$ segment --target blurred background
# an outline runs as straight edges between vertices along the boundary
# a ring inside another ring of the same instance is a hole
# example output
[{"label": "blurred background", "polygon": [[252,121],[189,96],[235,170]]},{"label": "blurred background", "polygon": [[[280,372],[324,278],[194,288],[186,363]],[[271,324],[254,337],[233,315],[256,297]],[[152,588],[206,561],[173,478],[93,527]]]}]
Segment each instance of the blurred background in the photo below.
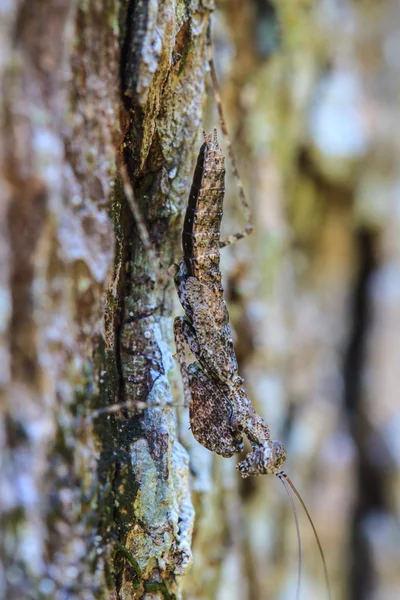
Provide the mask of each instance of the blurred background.
[{"label": "blurred background", "polygon": [[[224,250],[222,269],[241,373],[255,406],[270,425],[272,437],[285,442],[288,454],[286,469],[304,499],[320,536],[327,563],[334,600],[394,600],[400,597],[400,413],[398,376],[400,372],[400,137],[400,79],[399,44],[400,9],[397,2],[306,1],[220,1],[212,17],[214,54],[228,127],[244,185],[253,210],[255,227],[253,235]],[[298,554],[296,532],[290,504],[280,483],[271,476],[241,481],[235,469],[235,460],[215,459],[191,439],[196,513],[193,566],[184,585],[186,599],[251,600],[295,598]],[[303,556],[302,599],[326,599],[322,565],[312,531],[299,506]],[[223,233],[238,231],[245,223],[232,176],[228,179]],[[210,84],[205,119],[207,131],[219,121]],[[204,461],[212,461],[217,490],[204,475]]]}]

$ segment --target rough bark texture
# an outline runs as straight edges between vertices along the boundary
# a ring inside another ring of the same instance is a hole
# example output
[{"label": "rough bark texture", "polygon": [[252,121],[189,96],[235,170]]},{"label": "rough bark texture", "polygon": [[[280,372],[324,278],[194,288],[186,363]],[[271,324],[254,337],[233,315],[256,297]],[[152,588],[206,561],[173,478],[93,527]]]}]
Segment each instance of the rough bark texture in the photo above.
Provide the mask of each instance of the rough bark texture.
[{"label": "rough bark texture", "polygon": [[[27,597],[82,598],[172,598],[180,593],[180,576],[190,567],[193,512],[188,486],[188,455],[176,438],[174,411],[159,406],[173,402],[167,374],[173,364],[171,351],[173,286],[160,280],[155,264],[150,264],[122,192],[115,164],[124,158],[154,245],[159,252],[161,268],[167,268],[174,258],[201,119],[205,70],[205,37],[209,12],[196,2],[93,2],[10,2],[2,6],[1,53],[1,185],[2,197],[1,375],[3,415],[1,434],[2,462],[0,500],[2,522],[0,596],[10,599]],[[99,416],[99,408],[127,399],[154,402],[158,407],[135,415],[135,411]]]},{"label": "rough bark texture", "polygon": [[[297,543],[289,504],[274,478],[240,481],[234,459],[217,458],[193,441],[184,413],[177,420],[172,403],[182,397],[173,369],[172,317],[175,299],[173,284],[162,274],[181,257],[180,233],[199,137],[206,70],[205,40],[210,6],[194,0],[80,0],[9,0],[0,6],[0,385],[2,417],[0,427],[0,598],[21,598],[255,600],[295,597]],[[394,600],[400,596],[399,466],[400,462],[398,391],[400,312],[399,207],[399,87],[398,34],[400,15],[396,1],[306,0],[253,1],[229,0],[213,18],[215,54],[233,142],[256,218],[255,235],[223,253],[224,286],[236,337],[241,371],[256,407],[288,449],[288,470],[309,506],[325,550],[335,599]],[[322,572],[309,526],[302,520],[304,565],[303,598],[324,598]],[[146,251],[125,198],[117,166],[124,161],[159,260]],[[239,221],[234,184],[226,200],[225,233],[232,233]],[[103,413],[105,406],[130,400],[154,404],[150,409]],[[208,109],[209,126],[216,123],[215,113]]]}]

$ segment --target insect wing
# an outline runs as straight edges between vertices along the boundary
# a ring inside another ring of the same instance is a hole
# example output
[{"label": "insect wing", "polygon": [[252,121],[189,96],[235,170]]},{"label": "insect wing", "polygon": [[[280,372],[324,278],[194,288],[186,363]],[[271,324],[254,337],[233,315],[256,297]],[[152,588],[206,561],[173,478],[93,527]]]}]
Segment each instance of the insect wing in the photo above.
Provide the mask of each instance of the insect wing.
[{"label": "insect wing", "polygon": [[190,408],[190,421],[192,433],[197,441],[209,450],[225,457],[229,457],[243,449],[243,440],[241,434],[234,425],[232,407],[228,399],[219,386],[202,371],[197,363],[189,366],[189,378],[192,400]]}]

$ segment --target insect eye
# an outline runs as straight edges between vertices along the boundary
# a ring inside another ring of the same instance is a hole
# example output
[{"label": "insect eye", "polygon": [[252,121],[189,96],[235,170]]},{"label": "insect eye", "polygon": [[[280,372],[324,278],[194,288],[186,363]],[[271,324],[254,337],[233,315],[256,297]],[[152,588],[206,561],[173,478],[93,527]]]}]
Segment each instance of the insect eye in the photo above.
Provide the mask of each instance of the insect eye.
[{"label": "insect eye", "polygon": [[242,425],[238,425],[238,429],[241,433],[243,430],[243,426]]}]

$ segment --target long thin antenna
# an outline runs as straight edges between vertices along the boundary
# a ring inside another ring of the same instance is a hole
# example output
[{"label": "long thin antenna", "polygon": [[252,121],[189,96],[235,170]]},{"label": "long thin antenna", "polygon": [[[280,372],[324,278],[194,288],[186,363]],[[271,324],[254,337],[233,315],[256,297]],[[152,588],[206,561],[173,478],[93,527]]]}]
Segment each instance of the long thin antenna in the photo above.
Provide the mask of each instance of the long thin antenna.
[{"label": "long thin antenna", "polygon": [[148,230],[143,218],[134,193],[133,187],[131,183],[123,157],[121,156],[119,161],[118,168],[121,178],[122,185],[125,196],[135,221],[139,234],[139,236],[149,256],[150,263],[154,265],[159,265],[159,258],[155,249],[152,244]]},{"label": "long thin antenna", "polygon": [[151,403],[145,402],[138,400],[128,401],[106,406],[92,411],[86,418],[87,421],[90,422],[94,420],[103,415],[116,413],[121,411],[125,409],[130,409],[143,410],[153,408],[164,408],[179,407],[188,408],[186,404],[166,403]]},{"label": "long thin antenna", "polygon": [[119,172],[124,193],[128,204],[133,216],[139,235],[141,241],[148,255],[150,264],[154,265],[156,280],[159,285],[164,285],[168,279],[166,274],[160,270],[160,263],[158,254],[152,243],[149,232],[141,214],[139,206],[135,196],[132,184],[130,180],[123,156],[116,154],[116,163]]},{"label": "long thin antenna", "polygon": [[281,473],[279,472],[277,476],[283,485],[288,496],[291,504],[296,526],[298,542],[298,554],[299,558],[298,565],[298,575],[296,595],[296,600],[299,600],[300,594],[301,581],[302,565],[302,554],[301,539],[298,519],[295,505],[291,490]]},{"label": "long thin antenna", "polygon": [[228,151],[232,167],[232,171],[236,181],[239,192],[240,199],[247,222],[245,229],[241,232],[232,235],[220,243],[221,247],[227,246],[235,241],[248,235],[253,231],[252,214],[246,197],[241,179],[238,171],[236,158],[230,141],[223,110],[220,90],[213,58],[211,32],[211,21],[209,21],[207,33],[207,40],[208,60],[215,99],[221,128]]},{"label": "long thin antenna", "polygon": [[287,483],[289,484],[302,506],[307,516],[314,533],[318,546],[323,565],[326,586],[329,600],[331,600],[331,595],[327,567],[325,558],[321,543],[315,527],[308,510],[300,494],[297,490],[293,483],[286,473],[282,471],[276,474],[279,475],[286,479]]}]

